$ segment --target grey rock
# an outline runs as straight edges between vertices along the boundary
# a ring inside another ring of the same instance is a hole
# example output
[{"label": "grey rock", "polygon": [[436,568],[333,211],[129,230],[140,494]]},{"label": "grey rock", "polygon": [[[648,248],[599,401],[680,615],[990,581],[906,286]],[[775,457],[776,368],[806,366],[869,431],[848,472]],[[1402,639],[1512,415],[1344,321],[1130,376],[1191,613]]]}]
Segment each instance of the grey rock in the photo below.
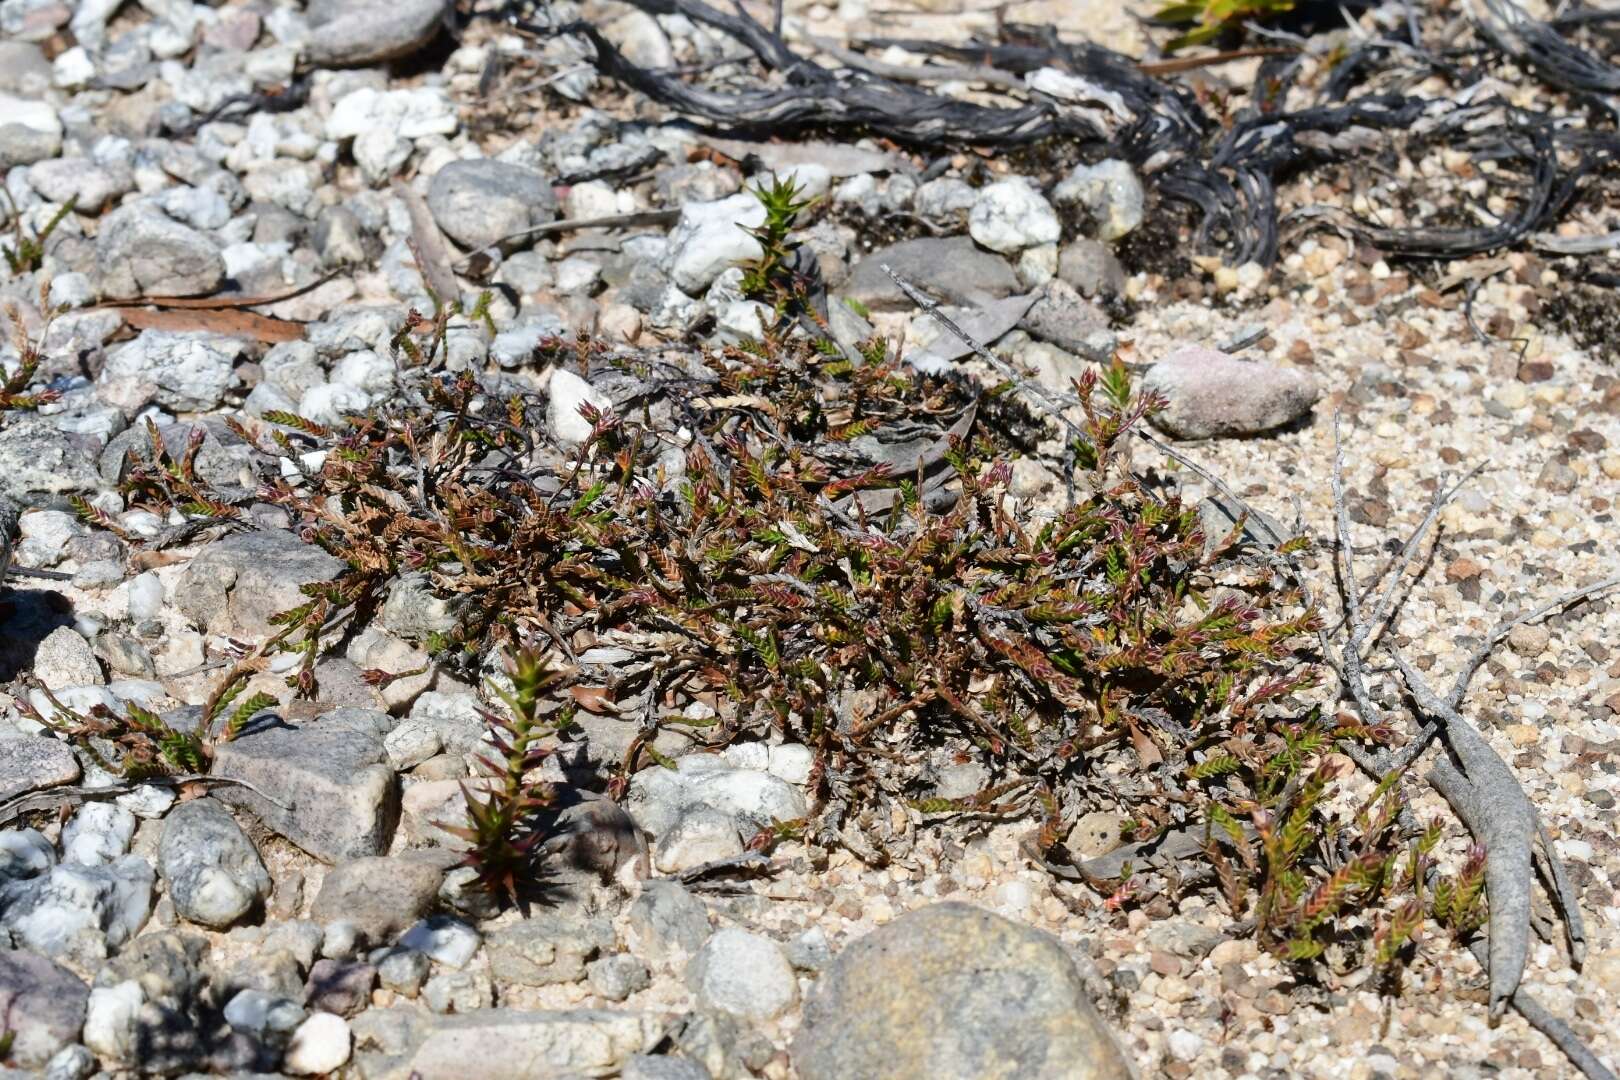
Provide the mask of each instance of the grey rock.
[{"label": "grey rock", "polygon": [[253,989],[275,997],[301,1001],[305,983],[305,975],[293,953],[284,948],[270,949],[261,948],[244,956],[227,970],[216,970],[211,973],[209,981],[210,991],[214,997],[227,999],[242,989]]},{"label": "grey rock", "polygon": [[439,754],[442,749],[442,741],[437,731],[424,721],[407,718],[386,736],[384,742],[390,765],[395,771],[407,771]]},{"label": "grey rock", "polygon": [[279,342],[266,353],[260,363],[264,381],[294,400],[300,399],[307,390],[326,383],[325,371],[320,362],[321,354],[312,341]]},{"label": "grey rock", "polygon": [[294,1032],[289,1042],[283,1061],[283,1070],[294,1075],[311,1076],[334,1073],[349,1061],[352,1050],[352,1034],[346,1021],[339,1016],[325,1012],[316,1012],[307,1018]]},{"label": "grey rock", "polygon": [[93,1053],[85,1046],[76,1044],[63,1047],[46,1062],[43,1072],[43,1080],[84,1080],[98,1070],[98,1063]]},{"label": "grey rock", "polygon": [[76,1042],[83,1027],[89,989],[76,975],[45,957],[22,951],[0,950],[0,1016],[14,1039],[8,1057],[24,1068],[40,1068],[62,1049]]},{"label": "grey rock", "polygon": [[446,971],[429,978],[422,988],[421,998],[431,1011],[440,1014],[463,1014],[490,1008],[493,1003],[493,984],[488,974],[482,970]]},{"label": "grey rock", "polygon": [[32,164],[57,156],[62,147],[63,126],[56,109],[45,101],[0,93],[0,143],[0,169]]},{"label": "grey rock", "polygon": [[[284,951],[292,957],[300,969],[307,970],[314,961],[324,942],[324,934],[322,928],[312,920],[292,919],[285,922],[270,924],[264,929],[260,949],[267,952]],[[250,926],[242,928],[241,933],[250,933],[258,929]]]},{"label": "grey rock", "polygon": [[747,1021],[760,1022],[775,1018],[790,1009],[798,1000],[798,984],[792,968],[780,945],[771,938],[728,926],[712,934],[694,957],[687,970],[686,979],[702,1007],[717,1009]]},{"label": "grey rock", "polygon": [[1107,245],[1090,238],[1080,238],[1063,246],[1059,254],[1057,277],[1071,286],[1081,295],[1088,298],[1105,299],[1120,296],[1125,288],[1126,275],[1118,259]]},{"label": "grey rock", "polygon": [[51,64],[37,44],[20,40],[0,41],[0,91],[7,92],[19,91],[38,92],[49,86],[51,79]]},{"label": "grey rock", "polygon": [[425,954],[409,949],[393,949],[377,965],[379,981],[382,987],[409,998],[416,997],[428,977],[432,962]]},{"label": "grey rock", "polygon": [[64,828],[61,840],[64,862],[87,866],[100,866],[114,862],[128,852],[136,826],[135,816],[130,810],[112,803],[86,801]]},{"label": "grey rock", "polygon": [[371,992],[378,979],[378,970],[373,964],[322,959],[316,962],[311,969],[306,987],[306,1003],[313,1009],[350,1017],[370,1006]]},{"label": "grey rock", "polygon": [[549,181],[537,172],[521,166],[488,159],[454,161],[438,171],[429,188],[427,203],[438,226],[462,247],[478,249],[493,245],[514,233],[555,219],[557,203]]},{"label": "grey rock", "polygon": [[1122,238],[1141,224],[1145,213],[1145,194],[1140,180],[1127,162],[1111,159],[1092,165],[1079,165],[1053,189],[1053,198],[1060,204],[1079,204],[1089,211],[1097,226],[1099,240],[1111,242]]},{"label": "grey rock", "polygon": [[920,185],[913,196],[913,204],[917,215],[936,221],[952,221],[963,224],[977,197],[975,189],[961,179],[952,177],[940,177]]},{"label": "grey rock", "polygon": [[[210,415],[191,420],[155,424],[164,449],[178,460],[187,450],[188,442],[198,430],[202,431],[202,440],[193,460],[197,476],[224,495],[252,492],[259,485],[255,465],[263,456],[256,453],[249,444],[227,426],[221,417]],[[151,457],[151,436],[144,423],[129,428],[112,438],[101,453],[98,469],[103,481],[111,487],[121,481],[135,461],[149,461]]]},{"label": "grey rock", "polygon": [[505,369],[517,369],[532,363],[539,347],[544,339],[567,336],[567,325],[559,315],[544,308],[529,307],[523,316],[499,331],[489,347],[489,355]]},{"label": "grey rock", "polygon": [[641,893],[632,903],[628,915],[628,926],[635,952],[648,962],[658,964],[695,955],[712,932],[707,911],[702,902],[677,882],[655,879],[646,882]]},{"label": "grey rock", "polygon": [[316,65],[331,67],[371,64],[406,56],[427,44],[438,33],[448,7],[445,0],[312,0],[306,12],[310,34],[304,49],[305,58]]},{"label": "grey rock", "polygon": [[360,941],[359,931],[353,922],[345,920],[338,920],[324,925],[321,952],[322,958],[338,960],[350,958],[356,954]]},{"label": "grey rock", "polygon": [[164,296],[206,294],[217,290],[227,274],[220,247],[211,237],[173,220],[147,204],[137,203],[116,209],[102,219],[96,239],[97,262],[102,271],[102,292],[109,299],[132,299],[143,296]]},{"label": "grey rock", "polygon": [[229,222],[232,215],[232,205],[224,194],[212,187],[183,185],[162,190],[151,198],[151,204],[168,216],[195,229],[210,232],[220,230]]},{"label": "grey rock", "polygon": [[198,1069],[207,1053],[196,998],[201,982],[198,966],[208,946],[202,938],[170,931],[141,937],[99,972],[88,1004],[83,1042],[103,1057],[120,1064],[137,1065],[150,1074],[171,1075]]},{"label": "grey rock", "polygon": [[252,725],[235,739],[217,747],[212,775],[245,781],[253,787],[222,787],[217,796],[251,810],[261,821],[310,854],[327,862],[379,854],[386,849],[398,818],[399,796],[393,772],[387,765],[382,738],[393,722],[385,713],[343,706],[297,728],[276,724]]},{"label": "grey rock", "polygon": [[176,597],[180,610],[202,630],[250,641],[261,640],[275,632],[269,616],[307,602],[299,587],[309,583],[334,580],[346,565],[339,559],[281,529],[232,534],[208,546],[192,559],[179,580]]},{"label": "grey rock", "polygon": [[145,330],[134,340],[111,350],[99,379],[104,384],[121,382],[152,387],[152,399],[165,407],[180,411],[201,411],[217,406],[234,379],[234,365],[241,352],[240,343],[233,339],[198,333]]},{"label": "grey rock", "polygon": [[1021,290],[1011,265],[1000,256],[979,248],[966,236],[926,238],[905,241],[868,253],[855,267],[845,288],[845,294],[874,310],[911,310],[914,306],[883,269],[885,263],[909,283],[941,302],[964,305],[1005,297]]},{"label": "grey rock", "polygon": [[[57,861],[55,848],[39,831],[31,828],[0,830],[0,884],[37,877],[47,872]],[[7,744],[0,742],[0,754],[4,753]]]},{"label": "grey rock", "polygon": [[1118,338],[1109,327],[1107,315],[1093,303],[1083,298],[1067,282],[1057,279],[1047,283],[1035,301],[1024,314],[1018,325],[1034,336],[1075,354],[1100,363],[1110,361],[1118,345]]},{"label": "grey rock", "polygon": [[1200,959],[1210,953],[1215,946],[1228,939],[1228,935],[1182,918],[1175,918],[1155,923],[1148,930],[1144,938],[1150,948],[1168,952],[1184,958]]},{"label": "grey rock", "polygon": [[571,371],[560,368],[552,373],[548,388],[547,426],[554,439],[565,448],[577,447],[589,439],[595,426],[580,413],[581,406],[587,404],[601,412],[611,411],[612,403],[608,395]]},{"label": "grey rock", "polygon": [[101,684],[105,681],[89,643],[73,628],[64,626],[52,631],[37,647],[34,660],[34,674],[47,687],[54,691],[69,687]]},{"label": "grey rock", "polygon": [[709,203],[689,202],[682,206],[679,220],[669,235],[666,269],[672,282],[688,296],[700,296],[722,272],[746,260],[759,258],[762,250],[757,239],[747,230],[761,226],[765,218],[764,206],[751,194],[745,192]]},{"label": "grey rock", "polygon": [[424,953],[439,964],[456,969],[464,968],[476,953],[481,939],[478,931],[466,923],[449,916],[433,916],[419,921],[400,935],[399,946]]},{"label": "grey rock", "polygon": [[[972,353],[972,346],[963,340],[963,336],[985,344],[995,343],[1015,327],[1021,324],[1037,298],[1037,294],[1025,293],[982,303],[966,311],[951,312],[952,319],[963,333],[959,335],[932,321],[934,335],[925,347],[908,353],[905,360],[914,368],[925,373],[937,374],[948,369],[950,363]],[[883,444],[869,437],[868,446],[875,448]]]},{"label": "grey rock", "polygon": [[498,1007],[467,1015],[438,1017],[408,1066],[424,1080],[463,1080],[470,1062],[476,1062],[480,1080],[531,1080],[535,1077],[574,1075],[594,1076],[611,1075],[632,1055],[647,1053],[664,1035],[665,1022],[653,1013],[596,1010],[530,1011]]},{"label": "grey rock", "polygon": [[395,635],[408,641],[419,642],[436,633],[449,633],[457,624],[457,618],[451,610],[449,602],[431,591],[425,575],[409,573],[395,579],[379,614],[379,619],[383,627]]},{"label": "grey rock", "polygon": [[644,770],[635,776],[625,805],[644,829],[661,838],[690,807],[708,806],[731,816],[740,831],[749,836],[760,827],[804,816],[808,809],[803,793],[792,785],[761,770],[732,768],[721,758],[709,755],[690,755],[679,760],[676,770],[659,768]]},{"label": "grey rock", "polygon": [[636,1055],[626,1061],[620,1073],[620,1080],[711,1080],[711,1072],[701,1064],[686,1058],[657,1055]]},{"label": "grey rock", "polygon": [[421,694],[412,704],[409,718],[424,722],[437,733],[445,751],[451,754],[464,755],[478,748],[487,725],[478,711],[481,707],[475,695],[469,692],[430,691]]},{"label": "grey rock", "polygon": [[209,927],[224,929],[268,898],[272,883],[257,850],[223,804],[212,798],[201,798],[180,804],[165,819],[159,851],[159,868],[180,916]]},{"label": "grey rock", "polygon": [[0,737],[0,801],[8,800],[18,795],[74,782],[80,777],[80,766],[70,747],[60,740],[45,736],[19,735],[10,737]]},{"label": "grey rock", "polygon": [[53,423],[54,417],[26,415],[8,421],[0,433],[0,498],[10,497],[24,504],[39,503],[40,497],[93,493],[97,487],[97,478],[92,459],[78,441]]},{"label": "grey rock", "polygon": [[1202,346],[1186,345],[1177,349],[1151,367],[1142,380],[1142,390],[1157,392],[1166,398],[1169,406],[1151,416],[1149,421],[1171,436],[1187,439],[1255,435],[1294,421],[1307,414],[1321,393],[1315,378],[1298,369],[1246,361]]},{"label": "grey rock", "polygon": [[803,1080],[975,1080],[990,1075],[1042,1078],[1127,1080],[1132,1071],[1086,993],[1080,973],[1060,943],[1052,936],[965,904],[946,902],[908,913],[850,945],[818,981],[804,1006],[804,1021],[792,1045],[793,1060]]},{"label": "grey rock", "polygon": [[586,977],[586,965],[602,948],[613,946],[612,928],[598,919],[585,922],[557,918],[548,914],[534,917],[490,933],[486,941],[491,973],[496,980],[530,986],[540,986],[577,982]]},{"label": "grey rock", "polygon": [[586,965],[586,977],[589,985],[594,992],[608,1001],[622,1002],[631,994],[647,988],[651,983],[650,973],[645,963],[627,952],[599,958]]},{"label": "grey rock", "polygon": [[272,995],[256,989],[244,989],[236,993],[226,1004],[223,1011],[223,1017],[233,1030],[276,1044],[282,1044],[307,1016],[307,1010],[295,1000]]},{"label": "grey rock", "polygon": [[775,1049],[768,1038],[754,1030],[754,1026],[726,1013],[712,1010],[695,1010],[687,1015],[684,1025],[672,1032],[675,1046],[683,1057],[702,1066],[709,1075],[727,1080],[739,1080],[751,1076],[773,1056]]},{"label": "grey rock", "polygon": [[786,945],[785,952],[789,961],[796,970],[811,972],[823,971],[832,961],[833,953],[825,931],[818,926],[813,926],[796,937]]},{"label": "grey rock", "polygon": [[619,299],[644,314],[650,314],[660,305],[667,289],[672,287],[666,272],[655,263],[638,260],[631,266],[623,283],[619,287]]},{"label": "grey rock", "polygon": [[654,865],[660,872],[673,874],[708,863],[741,855],[744,848],[736,823],[731,815],[709,806],[693,805],[683,809],[670,827],[660,835],[653,853]]},{"label": "grey rock", "polygon": [[71,955],[92,961],[106,955],[107,949],[116,949],[138,932],[150,913],[155,876],[149,863],[140,856],[129,854],[108,865],[93,867],[59,864],[46,875],[0,885],[0,923],[18,943],[51,957]]},{"label": "grey rock", "polygon": [[324,208],[317,217],[313,238],[315,249],[320,252],[322,264],[328,267],[335,267],[363,263],[379,252],[380,248],[367,234],[355,213],[349,208],[340,205]]},{"label": "grey rock", "polygon": [[127,170],[120,175],[96,165],[93,161],[82,157],[65,157],[36,163],[29,169],[28,182],[48,201],[59,204],[73,200],[76,212],[87,214],[99,214],[111,199],[128,191],[132,180]]},{"label": "grey rock", "polygon": [[90,993],[87,1005],[83,1038],[87,1046],[100,1057],[120,1064],[133,1063],[136,1059],[136,1045],[139,1016],[145,1000],[140,984],[132,979],[95,987]]},{"label": "grey rock", "polygon": [[975,242],[993,251],[1014,254],[1028,248],[1057,242],[1061,236],[1061,227],[1055,211],[1037,189],[1023,177],[1013,177],[991,183],[980,189],[969,212],[969,234]]},{"label": "grey rock", "polygon": [[204,982],[201,967],[209,951],[207,940],[198,934],[171,930],[143,935],[135,940],[97,974],[96,984],[101,987],[132,979],[141,986],[144,999],[179,1010],[187,1009],[194,1001]]}]

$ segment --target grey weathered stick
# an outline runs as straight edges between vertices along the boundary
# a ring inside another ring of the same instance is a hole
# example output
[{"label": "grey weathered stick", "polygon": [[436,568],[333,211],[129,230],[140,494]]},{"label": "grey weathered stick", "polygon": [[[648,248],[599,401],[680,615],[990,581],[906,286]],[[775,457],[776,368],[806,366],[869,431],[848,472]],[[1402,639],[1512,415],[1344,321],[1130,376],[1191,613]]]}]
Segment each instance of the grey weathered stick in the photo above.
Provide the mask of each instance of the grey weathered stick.
[{"label": "grey weathered stick", "polygon": [[1377,602],[1372,617],[1364,627],[1363,631],[1368,642],[1376,638],[1376,628],[1382,624],[1387,614],[1395,593],[1424,536],[1437,519],[1440,513],[1459,491],[1483,469],[1485,462],[1482,461],[1471,469],[1452,487],[1438,490],[1427,513],[1407,541],[1393,566],[1389,581]]},{"label": "grey weathered stick", "polygon": [[[567,232],[595,228],[618,228],[648,225],[673,225],[679,218],[680,210],[652,210],[588,218],[567,219],[545,223],[503,236],[495,244],[500,245],[522,239],[534,239]],[[460,259],[455,265],[464,267],[476,252]]]},{"label": "grey weathered stick", "polygon": [[1334,415],[1334,453],[1332,475],[1332,489],[1335,511],[1336,547],[1343,586],[1348,636],[1342,655],[1343,677],[1365,719],[1379,714],[1366,687],[1359,648],[1360,642],[1366,638],[1367,631],[1361,620],[1359,590],[1355,577],[1347,507],[1345,496],[1342,441],[1340,435],[1340,413]]},{"label": "grey weathered stick", "polygon": [[1532,851],[1538,827],[1535,812],[1512,771],[1482,736],[1447,702],[1439,697],[1398,651],[1391,651],[1419,708],[1444,723],[1447,742],[1462,764],[1462,775],[1444,761],[1430,774],[1431,783],[1445,796],[1487,852],[1485,872],[1489,909],[1489,969],[1492,1018],[1499,1017],[1519,986],[1528,954]]},{"label": "grey weathered stick", "polygon": [[447,305],[459,299],[460,293],[443,238],[424,199],[400,179],[395,179],[390,187],[405,204],[411,221],[414,250],[424,281],[442,303]]}]

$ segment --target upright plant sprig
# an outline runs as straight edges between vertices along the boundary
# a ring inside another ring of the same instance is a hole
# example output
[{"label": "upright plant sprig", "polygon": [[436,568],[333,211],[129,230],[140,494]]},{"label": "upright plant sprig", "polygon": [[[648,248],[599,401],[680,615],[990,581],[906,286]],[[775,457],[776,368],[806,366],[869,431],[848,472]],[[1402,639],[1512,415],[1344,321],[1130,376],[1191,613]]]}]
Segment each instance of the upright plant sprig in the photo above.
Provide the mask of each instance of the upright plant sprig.
[{"label": "upright plant sprig", "polygon": [[535,815],[553,801],[552,785],[530,781],[527,774],[542,763],[551,751],[539,743],[571,722],[572,708],[560,710],[556,722],[541,718],[540,708],[545,692],[557,680],[537,654],[527,649],[518,655],[510,670],[511,691],[491,683],[491,688],[507,706],[507,715],[484,711],[490,730],[490,740],[499,757],[483,756],[479,761],[494,777],[493,784],[482,796],[463,785],[469,824],[449,829],[472,844],[464,864],[475,868],[481,888],[518,903],[522,886],[532,868],[535,847],[544,834],[535,827]]},{"label": "upright plant sprig", "polygon": [[77,196],[72,197],[58,209],[37,234],[25,228],[22,215],[4,185],[0,183],[0,193],[6,196],[14,239],[13,243],[0,246],[0,253],[4,258],[12,275],[19,275],[38,270],[43,262],[46,246],[53,232],[75,207]]},{"label": "upright plant sprig", "polygon": [[815,199],[800,199],[801,190],[794,180],[775,177],[768,187],[762,183],[750,189],[765,209],[765,221],[758,227],[741,226],[759,241],[763,252],[758,259],[744,265],[744,275],[740,287],[745,297],[770,305],[779,316],[803,299],[805,289],[790,265],[799,246],[789,236],[799,214],[814,203]]},{"label": "upright plant sprig", "polygon": [[[30,411],[56,400],[60,395],[54,389],[29,392],[29,388],[42,362],[40,348],[27,334],[20,306],[14,301],[6,300],[0,312],[10,325],[11,344],[20,358],[17,368],[0,380],[0,416],[9,411]],[[45,288],[41,288],[42,309],[47,310]]]}]

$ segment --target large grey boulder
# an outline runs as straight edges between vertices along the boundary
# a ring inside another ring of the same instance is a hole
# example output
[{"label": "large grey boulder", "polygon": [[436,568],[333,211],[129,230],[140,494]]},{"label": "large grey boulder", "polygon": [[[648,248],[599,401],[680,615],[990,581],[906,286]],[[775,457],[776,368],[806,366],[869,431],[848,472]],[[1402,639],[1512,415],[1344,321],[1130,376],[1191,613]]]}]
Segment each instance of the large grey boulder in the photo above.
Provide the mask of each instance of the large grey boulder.
[{"label": "large grey boulder", "polygon": [[135,339],[109,351],[100,379],[103,384],[122,383],[151,386],[153,399],[159,404],[178,411],[203,411],[217,406],[234,379],[234,365],[242,351],[241,344],[234,339],[199,333],[145,330]]},{"label": "large grey boulder", "polygon": [[304,57],[317,66],[335,67],[370,64],[406,56],[427,44],[437,34],[449,5],[448,0],[312,0],[306,11],[312,34],[304,49]]},{"label": "large grey boulder", "polygon": [[803,1080],[1125,1080],[1132,1075],[1120,1050],[1088,996],[1074,962],[1053,936],[964,903],[942,903],[908,913],[850,945],[821,977],[805,1003],[803,1024],[793,1042],[792,1057]]},{"label": "large grey boulder", "polygon": [[114,209],[102,219],[95,243],[103,296],[112,299],[203,294],[215,292],[225,279],[226,269],[219,244],[212,237],[171,219],[156,208],[141,202]]},{"label": "large grey boulder", "polygon": [[281,529],[232,534],[206,547],[194,557],[182,575],[175,593],[181,611],[204,631],[256,642],[274,632],[275,628],[268,620],[273,614],[299,606],[308,600],[299,587],[310,583],[334,580],[346,566],[341,560]]},{"label": "large grey boulder", "polygon": [[9,737],[0,737],[0,803],[28,792],[70,783],[80,778],[81,769],[70,746],[61,740],[44,736],[17,735]]},{"label": "large grey boulder", "polygon": [[345,706],[297,727],[275,722],[255,723],[235,739],[217,746],[212,776],[244,781],[250,787],[222,786],[216,797],[251,810],[266,825],[312,855],[327,862],[378,855],[386,851],[399,816],[399,793],[392,769],[388,766],[382,739],[394,721],[385,713]]},{"label": "large grey boulder", "polygon": [[489,159],[453,161],[434,175],[427,197],[428,206],[439,228],[464,248],[482,249],[522,230],[554,220],[558,204],[549,182],[538,172],[522,166]]},{"label": "large grey boulder", "polygon": [[944,238],[923,238],[901,242],[869,253],[855,266],[843,293],[874,310],[909,310],[915,306],[882,268],[887,265],[908,282],[940,302],[965,306],[1008,296],[1021,290],[1010,263],[1000,256],[979,248],[966,235]]},{"label": "large grey boulder", "polygon": [[53,417],[25,415],[8,419],[0,433],[0,499],[9,497],[24,505],[40,503],[40,497],[93,493],[97,487],[97,477],[92,458],[83,444],[56,426]]},{"label": "large grey boulder", "polygon": [[451,852],[417,851],[390,857],[372,856],[343,861],[326,874],[311,910],[311,919],[322,925],[340,921],[351,923],[367,942],[376,945],[387,944],[432,909],[447,869],[459,858]]},{"label": "large grey boulder", "polygon": [[158,853],[160,873],[167,882],[177,913],[190,921],[218,929],[228,927],[270,896],[271,880],[257,850],[223,804],[209,797],[181,803],[166,816]]}]

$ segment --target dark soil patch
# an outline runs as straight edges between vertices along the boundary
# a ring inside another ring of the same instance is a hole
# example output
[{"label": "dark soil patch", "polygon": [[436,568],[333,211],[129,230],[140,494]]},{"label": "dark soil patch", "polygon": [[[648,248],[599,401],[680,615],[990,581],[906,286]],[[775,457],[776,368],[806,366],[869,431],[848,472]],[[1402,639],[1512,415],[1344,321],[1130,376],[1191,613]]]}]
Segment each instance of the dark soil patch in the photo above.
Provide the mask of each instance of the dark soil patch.
[{"label": "dark soil patch", "polygon": [[1542,318],[1544,327],[1565,332],[1581,346],[1613,365],[1620,357],[1620,305],[1615,304],[1615,290],[1585,285],[1561,285],[1542,300]]}]

